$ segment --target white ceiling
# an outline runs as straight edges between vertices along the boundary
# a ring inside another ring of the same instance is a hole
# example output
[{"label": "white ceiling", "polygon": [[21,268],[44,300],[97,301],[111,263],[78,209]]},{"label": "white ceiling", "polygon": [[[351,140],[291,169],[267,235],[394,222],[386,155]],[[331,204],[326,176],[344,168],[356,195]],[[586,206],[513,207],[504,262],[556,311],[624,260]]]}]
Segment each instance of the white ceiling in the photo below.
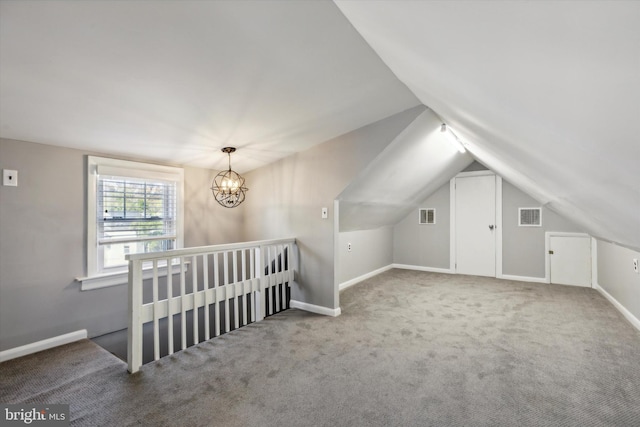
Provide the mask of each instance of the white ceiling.
[{"label": "white ceiling", "polygon": [[468,145],[473,156],[545,205],[581,225],[593,235],[640,249],[640,1],[509,2],[505,1],[335,1],[339,8],[396,75],[418,98],[451,125]]},{"label": "white ceiling", "polygon": [[227,157],[219,149],[230,144],[239,148],[232,158],[233,168],[242,173],[420,104],[416,97],[397,79],[331,2],[251,1],[0,1],[0,137],[70,147],[110,154],[216,169],[226,168]]},{"label": "white ceiling", "polygon": [[[640,2],[634,1],[341,1],[267,1],[5,1],[0,1],[0,136],[10,138],[221,170],[227,161],[218,149],[229,144],[240,148],[233,158],[233,167],[242,173],[421,103],[433,110],[466,142],[471,155],[550,208],[580,224],[593,235],[640,249]],[[406,159],[399,155],[391,166],[406,167]],[[353,199],[367,189],[351,187]]]}]

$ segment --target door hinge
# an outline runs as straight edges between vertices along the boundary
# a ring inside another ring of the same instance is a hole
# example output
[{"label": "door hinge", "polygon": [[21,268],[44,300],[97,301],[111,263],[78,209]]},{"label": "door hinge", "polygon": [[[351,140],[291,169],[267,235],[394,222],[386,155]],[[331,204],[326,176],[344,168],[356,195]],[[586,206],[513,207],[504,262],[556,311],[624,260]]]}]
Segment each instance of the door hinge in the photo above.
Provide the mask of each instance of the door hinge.
[{"label": "door hinge", "polygon": [[552,255],[554,254],[554,251],[553,250],[549,250],[548,253]]}]

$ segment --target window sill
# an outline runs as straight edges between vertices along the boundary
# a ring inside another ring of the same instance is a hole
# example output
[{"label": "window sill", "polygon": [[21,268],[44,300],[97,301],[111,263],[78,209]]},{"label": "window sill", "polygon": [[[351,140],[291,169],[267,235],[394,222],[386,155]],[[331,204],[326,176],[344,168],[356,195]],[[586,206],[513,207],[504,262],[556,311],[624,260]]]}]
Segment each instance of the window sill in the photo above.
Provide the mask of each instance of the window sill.
[{"label": "window sill", "polygon": [[[75,280],[81,283],[81,291],[86,291],[99,289],[116,286],[125,285],[128,283],[128,271],[118,271],[120,272],[107,273],[84,277],[79,277]],[[143,268],[143,280],[150,279],[153,277],[153,270],[150,266],[146,268]],[[158,277],[163,277],[167,275],[167,266],[158,266]],[[180,265],[176,264],[171,267],[172,274],[176,274],[180,273]],[[185,262],[185,271],[189,270],[188,269],[189,262]]]}]

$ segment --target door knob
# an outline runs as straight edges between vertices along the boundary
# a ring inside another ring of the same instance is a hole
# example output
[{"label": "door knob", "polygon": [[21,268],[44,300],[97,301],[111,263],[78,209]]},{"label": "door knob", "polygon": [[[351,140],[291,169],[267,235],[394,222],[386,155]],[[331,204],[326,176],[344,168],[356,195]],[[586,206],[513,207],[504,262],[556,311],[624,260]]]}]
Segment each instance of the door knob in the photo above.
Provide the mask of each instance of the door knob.
[{"label": "door knob", "polygon": [[489,229],[492,230],[494,229],[494,225],[489,225]]}]

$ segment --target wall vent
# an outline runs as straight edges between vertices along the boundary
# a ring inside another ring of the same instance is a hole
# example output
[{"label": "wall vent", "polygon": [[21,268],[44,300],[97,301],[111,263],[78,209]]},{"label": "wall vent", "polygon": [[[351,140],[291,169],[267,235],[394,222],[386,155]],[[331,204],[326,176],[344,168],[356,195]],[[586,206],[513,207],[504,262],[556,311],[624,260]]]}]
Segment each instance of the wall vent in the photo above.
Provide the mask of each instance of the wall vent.
[{"label": "wall vent", "polygon": [[534,226],[538,227],[541,226],[541,208],[519,208],[518,213],[519,221],[518,226]]},{"label": "wall vent", "polygon": [[419,210],[419,224],[435,224],[436,220],[436,212],[434,208],[422,208],[420,209]]}]

